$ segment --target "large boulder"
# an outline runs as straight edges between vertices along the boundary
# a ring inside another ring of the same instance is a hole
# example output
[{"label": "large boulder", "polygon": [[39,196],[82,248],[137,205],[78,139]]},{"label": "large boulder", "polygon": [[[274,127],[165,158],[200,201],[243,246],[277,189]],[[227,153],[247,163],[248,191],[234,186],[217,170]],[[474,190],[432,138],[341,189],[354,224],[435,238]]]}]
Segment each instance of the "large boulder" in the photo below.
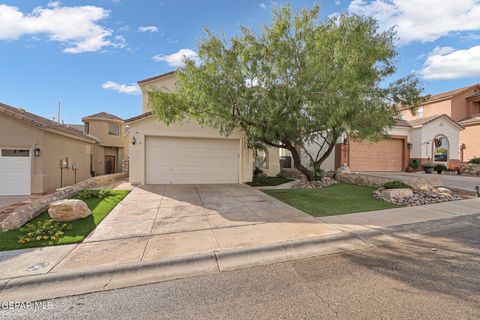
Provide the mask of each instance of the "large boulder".
[{"label": "large boulder", "polygon": [[61,200],[51,203],[48,212],[51,218],[56,221],[71,221],[87,217],[92,214],[86,203],[81,200],[75,199],[67,199],[65,200]]},{"label": "large boulder", "polygon": [[403,188],[399,189],[386,189],[380,190],[381,197],[391,202],[396,201],[394,200],[400,201],[406,198],[408,198],[413,197],[413,193],[411,189],[407,188]]}]

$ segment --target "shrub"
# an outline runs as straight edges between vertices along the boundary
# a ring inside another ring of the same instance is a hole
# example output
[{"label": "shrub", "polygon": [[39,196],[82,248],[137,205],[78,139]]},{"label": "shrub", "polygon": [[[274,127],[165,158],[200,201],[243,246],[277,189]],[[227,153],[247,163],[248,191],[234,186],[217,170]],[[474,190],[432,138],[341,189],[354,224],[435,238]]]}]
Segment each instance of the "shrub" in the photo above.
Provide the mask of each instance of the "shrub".
[{"label": "shrub", "polygon": [[21,235],[18,236],[18,243],[23,244],[29,243],[33,241],[57,241],[64,236],[64,231],[73,229],[71,224],[60,224],[56,222],[52,219],[46,219],[48,220],[39,221],[35,224],[30,223],[21,228],[20,229]]},{"label": "shrub", "polygon": [[84,200],[85,199],[99,198],[102,199],[106,197],[115,195],[113,191],[111,190],[105,189],[101,189],[103,190],[84,190],[80,192],[76,195],[76,198]]},{"label": "shrub", "polygon": [[315,169],[314,174],[314,179],[318,181],[323,179],[325,175],[325,171],[323,169],[317,168],[319,169]]},{"label": "shrub", "polygon": [[436,171],[438,172],[436,173],[440,173],[439,174],[448,169],[447,166],[446,166],[443,164],[437,164],[434,169]]},{"label": "shrub", "polygon": [[254,176],[252,180],[254,186],[255,185],[263,185],[265,182],[265,176],[261,175],[257,175],[259,176]]},{"label": "shrub", "polygon": [[253,171],[253,176],[256,177],[262,174],[263,174],[263,172],[260,168],[256,167],[255,167]]},{"label": "shrub", "polygon": [[400,189],[407,188],[411,189],[413,188],[409,185],[403,182],[399,181],[392,181],[384,184],[383,187],[387,189]]},{"label": "shrub", "polygon": [[475,157],[471,159],[467,162],[469,163],[474,164],[480,164],[480,157]]}]

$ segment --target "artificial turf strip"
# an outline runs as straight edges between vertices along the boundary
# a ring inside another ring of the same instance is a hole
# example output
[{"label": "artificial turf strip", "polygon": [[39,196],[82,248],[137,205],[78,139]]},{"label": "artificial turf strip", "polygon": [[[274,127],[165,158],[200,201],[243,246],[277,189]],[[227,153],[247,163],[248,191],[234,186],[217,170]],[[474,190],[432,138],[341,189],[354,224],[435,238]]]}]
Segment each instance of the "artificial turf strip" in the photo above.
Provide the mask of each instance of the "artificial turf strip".
[{"label": "artificial turf strip", "polygon": [[[85,218],[69,222],[60,222],[60,224],[66,223],[72,225],[72,230],[67,230],[62,238],[57,241],[33,241],[29,243],[23,244],[18,243],[18,237],[21,233],[19,229],[12,230],[4,232],[0,232],[0,251],[12,250],[28,248],[49,246],[69,244],[82,242],[101,221],[110,213],[112,209],[128,195],[129,191],[123,190],[115,190],[111,191],[116,195],[106,197],[102,199],[96,198],[86,199],[84,200],[92,212],[92,214]],[[35,224],[39,221],[43,220],[50,219],[47,210],[29,222]]]},{"label": "artificial turf strip", "polygon": [[316,217],[336,215],[358,212],[380,210],[401,207],[397,205],[374,199],[371,193],[376,189],[370,187],[347,184],[338,184],[326,188],[310,189],[273,189],[261,190],[269,195],[311,215]]},{"label": "artificial turf strip", "polygon": [[247,182],[248,185],[253,187],[260,186],[275,186],[292,181],[293,181],[293,179],[282,177],[265,177],[260,180],[249,182]]}]

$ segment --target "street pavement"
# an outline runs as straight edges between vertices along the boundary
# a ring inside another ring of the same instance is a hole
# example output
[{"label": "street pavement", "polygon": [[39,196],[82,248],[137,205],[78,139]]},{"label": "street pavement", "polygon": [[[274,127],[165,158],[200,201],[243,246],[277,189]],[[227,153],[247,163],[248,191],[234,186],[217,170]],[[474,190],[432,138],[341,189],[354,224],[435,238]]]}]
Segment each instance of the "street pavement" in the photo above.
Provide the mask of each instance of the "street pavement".
[{"label": "street pavement", "polygon": [[171,281],[154,284],[56,299],[47,301],[48,310],[0,310],[0,318],[13,319],[182,319],[480,319],[480,234],[477,226],[451,230],[448,234],[384,246],[319,257]]}]

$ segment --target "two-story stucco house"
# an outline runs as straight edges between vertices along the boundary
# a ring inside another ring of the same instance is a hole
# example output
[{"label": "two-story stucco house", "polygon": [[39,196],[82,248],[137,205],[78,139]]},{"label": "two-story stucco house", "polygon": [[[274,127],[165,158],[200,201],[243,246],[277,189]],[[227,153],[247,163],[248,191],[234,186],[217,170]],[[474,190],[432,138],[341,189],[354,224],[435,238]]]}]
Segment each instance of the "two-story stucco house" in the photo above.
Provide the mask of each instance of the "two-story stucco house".
[{"label": "two-story stucco house", "polygon": [[101,175],[122,172],[122,163],[128,156],[128,147],[126,127],[123,119],[109,113],[101,112],[92,115],[86,116],[82,118],[83,126],[83,132],[98,141],[94,148],[91,160],[91,171],[92,175]]},{"label": "two-story stucco house", "polygon": [[156,89],[171,92],[176,90],[176,84],[177,80],[175,72],[170,72],[137,82],[142,91],[142,113],[138,116],[125,120],[130,129],[129,164],[129,174],[131,183],[150,184],[195,184],[218,183],[242,183],[251,181],[255,155],[258,155],[257,164],[262,163],[262,168],[268,175],[274,175],[278,173],[280,168],[277,148],[259,147],[256,152],[248,145],[245,134],[239,130],[234,130],[230,136],[222,136],[217,129],[209,127],[203,127],[193,120],[167,125],[155,118],[148,106],[148,98],[147,91]]},{"label": "two-story stucco house", "polygon": [[415,116],[408,110],[401,110],[404,120],[411,121],[422,121],[442,114],[446,114],[463,126],[465,129],[461,131],[459,140],[460,144],[460,161],[467,161],[474,157],[480,157],[480,84],[465,87],[433,95],[419,108]]}]

